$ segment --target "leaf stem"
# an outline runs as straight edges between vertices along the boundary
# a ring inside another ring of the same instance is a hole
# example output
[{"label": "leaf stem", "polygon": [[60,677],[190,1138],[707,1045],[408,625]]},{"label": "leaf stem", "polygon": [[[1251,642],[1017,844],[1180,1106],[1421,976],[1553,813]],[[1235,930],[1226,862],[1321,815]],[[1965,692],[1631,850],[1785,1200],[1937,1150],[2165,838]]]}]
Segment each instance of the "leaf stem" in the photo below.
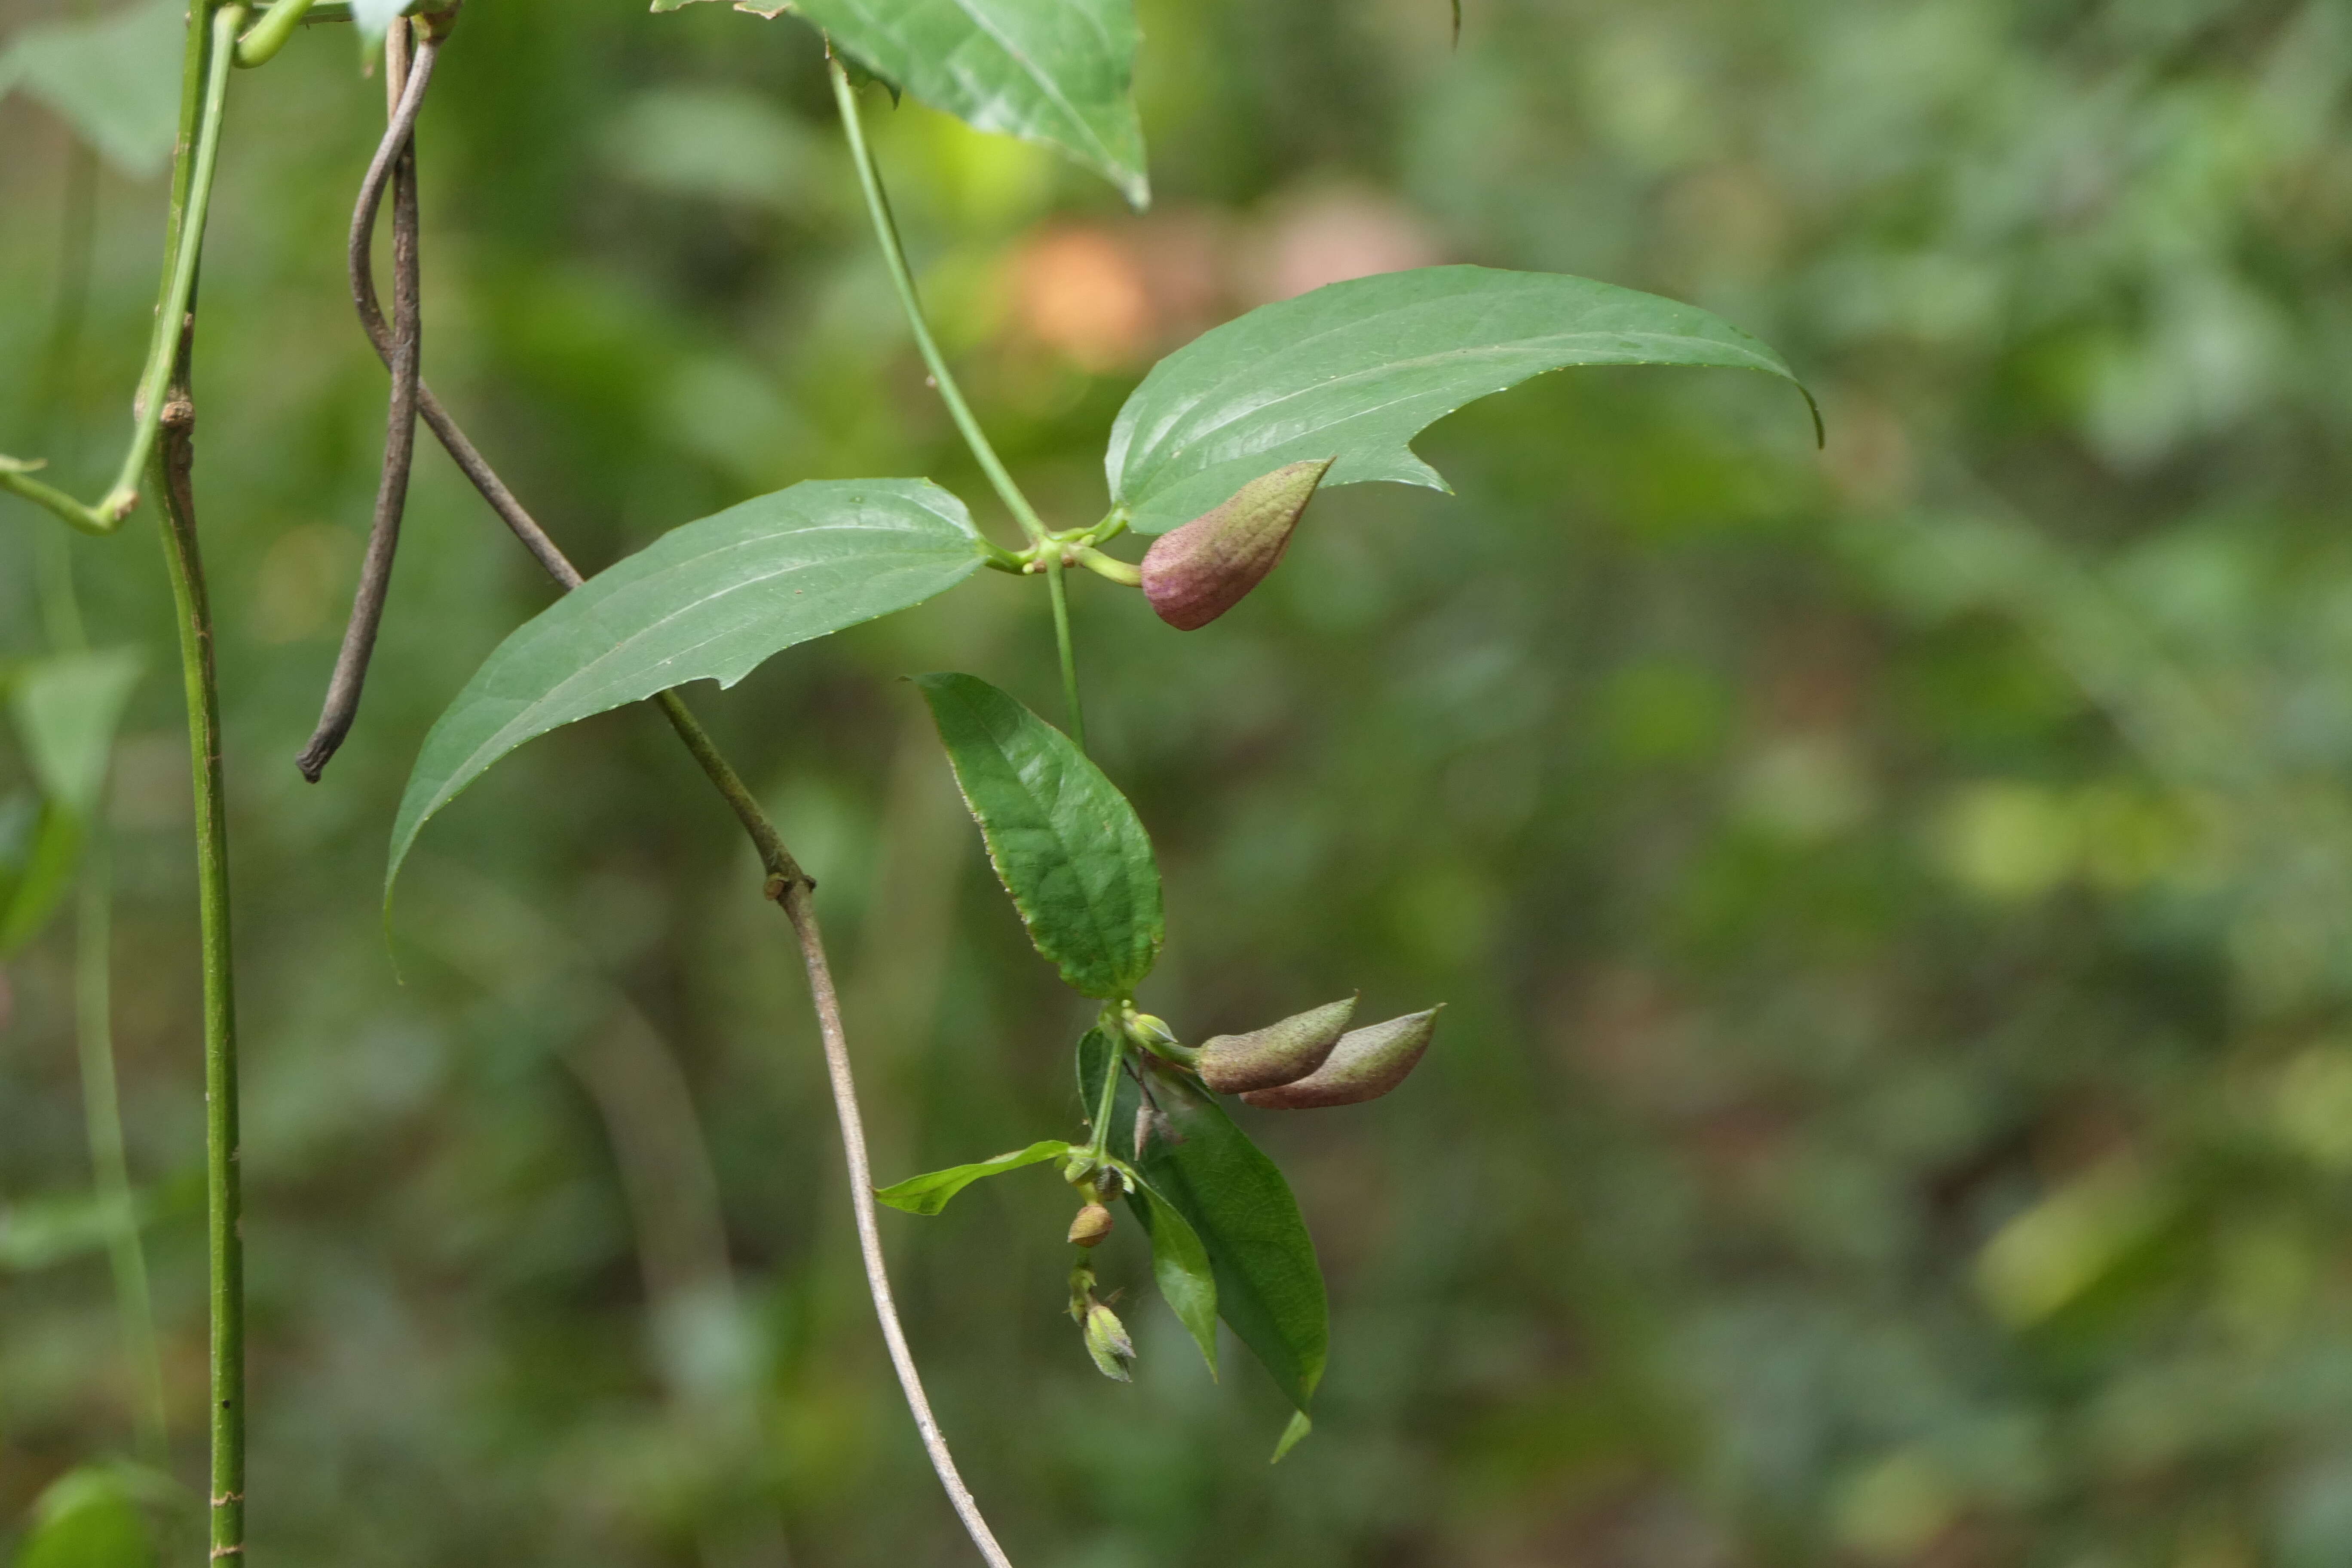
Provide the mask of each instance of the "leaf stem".
[{"label": "leaf stem", "polygon": [[1103,1086],[1094,1112],[1090,1152],[1097,1162],[1107,1157],[1110,1120],[1113,1114],[1126,1045],[1122,1033],[1115,1023],[1103,1030],[1109,1042],[1109,1052],[1105,1064]]},{"label": "leaf stem", "polygon": [[193,293],[219,148],[219,137],[236,31],[247,13],[244,5],[231,5],[206,17],[212,0],[197,0],[191,15],[184,69],[182,119],[167,222],[164,271],[152,337],[133,406],[134,431],[116,483],[96,506],[83,504],[63,490],[29,478],[38,464],[0,457],[0,487],[42,506],[81,531],[102,535],[115,532],[139,500],[139,481],[154,450],[166,388],[174,365],[181,322]]},{"label": "leaf stem", "polygon": [[828,39],[827,62],[835,97],[874,228],[913,336],[940,395],[977,462],[1031,541],[1041,542],[1047,536],[1044,523],[1006,469],[966,402],[929,329],[878,172],[865,136],[855,89],[839,58],[833,52]]},{"label": "leaf stem", "polygon": [[1082,753],[1087,748],[1068,608],[1065,569],[1060,555],[1049,553],[1044,560],[1054,618],[1057,653],[1061,670],[1070,737]]}]

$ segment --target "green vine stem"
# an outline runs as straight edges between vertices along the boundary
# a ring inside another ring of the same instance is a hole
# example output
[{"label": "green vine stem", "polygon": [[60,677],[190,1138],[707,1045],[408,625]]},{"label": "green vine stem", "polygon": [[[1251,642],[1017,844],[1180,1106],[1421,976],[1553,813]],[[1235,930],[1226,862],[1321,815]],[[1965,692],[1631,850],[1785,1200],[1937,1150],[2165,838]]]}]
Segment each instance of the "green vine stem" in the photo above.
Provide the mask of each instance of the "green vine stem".
[{"label": "green vine stem", "polygon": [[876,236],[913,336],[935,387],[971,453],[1031,542],[1033,558],[1042,563],[1049,583],[1071,738],[1086,749],[1074,648],[1069,633],[1064,567],[1070,553],[1049,538],[1045,524],[1002,461],[967,403],[933,336],[914,282],[880,174],[866,137],[853,82],[827,40],[827,64],[834,95]]},{"label": "green vine stem", "polygon": [[244,5],[226,5],[207,17],[210,0],[195,0],[184,61],[183,105],[167,223],[164,273],[149,353],[133,406],[134,430],[114,488],[93,507],[31,476],[42,464],[0,456],[0,487],[43,506],[78,530],[101,535],[115,532],[139,500],[139,480],[154,451],[168,384],[175,366],[179,323],[185,317],[193,293],[219,150],[220,132],[236,32],[247,14]]},{"label": "green vine stem", "polygon": [[1061,668],[1070,737],[1082,753],[1087,749],[1071,629],[1065,575],[1066,568],[1059,554],[1047,554],[1045,563],[1054,620],[1057,653]]},{"label": "green vine stem", "polygon": [[219,703],[214,660],[214,634],[194,514],[192,484],[194,407],[187,395],[184,350],[164,419],[164,441],[152,467],[164,521],[163,536],[175,606],[191,745],[202,944],[206,1127],[207,1239],[210,1307],[211,1553],[214,1560],[243,1553],[245,1467],[244,1305],[236,1053]]},{"label": "green vine stem", "polygon": [[936,388],[970,449],[1003,500],[1033,542],[1042,542],[1047,535],[1044,523],[1004,467],[964,398],[935,341],[923,310],[879,174],[866,142],[854,87],[842,62],[828,43],[827,62],[834,95],[875,231],[913,336]]},{"label": "green vine stem", "polygon": [[243,68],[264,65],[279,52],[310,11],[313,0],[277,0],[255,25],[236,42],[235,63]]}]

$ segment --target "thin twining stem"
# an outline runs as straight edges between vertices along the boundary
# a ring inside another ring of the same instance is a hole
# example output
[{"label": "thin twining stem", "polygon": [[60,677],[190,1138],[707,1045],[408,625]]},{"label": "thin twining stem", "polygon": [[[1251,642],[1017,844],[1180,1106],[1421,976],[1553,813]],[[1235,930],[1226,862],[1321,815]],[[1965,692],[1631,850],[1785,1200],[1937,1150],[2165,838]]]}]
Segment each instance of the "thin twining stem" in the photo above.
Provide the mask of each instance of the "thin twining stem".
[{"label": "thin twining stem", "polygon": [[866,139],[855,91],[842,62],[828,43],[827,61],[835,100],[877,239],[914,338],[937,390],[963,438],[996,491],[1033,542],[1044,541],[1047,530],[1006,468],[965,400],[932,334],[912,278],[879,174]]},{"label": "thin twining stem", "polygon": [[[935,341],[918,294],[878,169],[866,141],[854,86],[828,38],[827,61],[834,95],[876,235],[914,339],[937,390],[971,451],[1008,509],[1012,510],[1034,545],[1045,545],[1048,531],[1002,461],[965,400]],[[1053,600],[1057,647],[1072,739],[1084,750],[1084,730],[1074,648],[1069,631],[1062,555],[1049,549],[1043,558]]]},{"label": "thin twining stem", "polygon": [[[31,476],[43,464],[0,456],[0,488],[39,504],[83,532],[113,534],[135,506],[155,443],[179,338],[177,325],[185,316],[192,298],[217,162],[228,72],[226,62],[234,54],[234,29],[247,15],[244,5],[226,5],[207,23],[207,0],[199,0],[191,12],[184,74],[182,127],[167,223],[164,270],[150,350],[133,405],[134,431],[113,489],[93,507]],[[208,35],[229,32],[226,44]],[[230,17],[229,29],[220,26],[220,16]]]},{"label": "thin twining stem", "polygon": [[265,64],[279,52],[310,11],[313,0],[278,0],[236,44],[235,64],[248,68]]},{"label": "thin twining stem", "polygon": [[807,882],[788,885],[780,900],[798,937],[814,1002],[840,1129],[868,1287],[904,1395],[944,1489],[973,1542],[992,1568],[1011,1568],[1010,1560],[992,1534],[956,1466],[931,1409],[895,1308],[882,1252],[862,1121],[836,994]]},{"label": "thin twining stem", "polygon": [[[393,188],[394,304],[387,429],[378,495],[354,603],[316,729],[296,763],[305,778],[315,784],[355,721],[384,610],[407,497],[415,443],[421,355],[418,202],[414,130],[438,53],[437,39],[423,39],[408,60],[408,24],[397,21],[386,37],[387,85],[393,91],[387,132],[368,171],[352,220],[349,247],[352,258],[368,256],[387,176]],[[355,293],[362,263],[352,262]]]},{"label": "thin twining stem", "polygon": [[[778,903],[793,924],[809,979],[824,1051],[856,1215],[862,1258],[871,1298],[906,1400],[936,1474],[970,1536],[992,1568],[1013,1568],[965,1484],[928,1400],[895,1306],[877,1223],[865,1135],[837,995],[812,900],[813,881],[792,856],[759,802],[674,689],[653,699],[745,830],[764,867],[766,896]],[[448,415],[420,385],[420,409],[427,424],[487,500],[559,584],[569,592],[584,579],[518,500]],[[381,356],[389,351],[389,332],[376,302],[370,259],[362,252],[353,284],[362,319]]]}]

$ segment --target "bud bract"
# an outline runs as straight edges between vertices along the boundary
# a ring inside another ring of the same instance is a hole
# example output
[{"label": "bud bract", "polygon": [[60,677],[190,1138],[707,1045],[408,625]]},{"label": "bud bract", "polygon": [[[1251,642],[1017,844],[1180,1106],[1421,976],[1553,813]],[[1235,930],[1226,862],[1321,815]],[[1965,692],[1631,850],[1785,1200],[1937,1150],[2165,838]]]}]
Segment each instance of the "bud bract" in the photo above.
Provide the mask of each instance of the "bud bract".
[{"label": "bud bract", "polygon": [[1114,1221],[1112,1212],[1101,1203],[1089,1203],[1081,1208],[1070,1226],[1067,1239],[1074,1245],[1090,1248],[1097,1245],[1110,1234]]},{"label": "bud bract", "polygon": [[1097,1367],[1106,1376],[1123,1383],[1132,1381],[1129,1370],[1136,1356],[1134,1346],[1122,1323],[1111,1309],[1096,1300],[1088,1302],[1083,1327],[1086,1347]]},{"label": "bud bract", "polygon": [[1259,1108],[1297,1110],[1349,1105],[1377,1099],[1395,1088],[1417,1065],[1431,1040],[1439,1007],[1349,1032],[1340,1038],[1318,1070],[1295,1081],[1244,1094],[1244,1102]]},{"label": "bud bract", "polygon": [[1204,1083],[1219,1092],[1238,1093],[1291,1083],[1317,1071],[1333,1053],[1351,1017],[1357,1000],[1352,995],[1243,1035],[1213,1037],[1201,1047],[1194,1065]]},{"label": "bud bract", "polygon": [[1293,463],[1251,481],[1221,505],[1161,536],[1151,545],[1141,564],[1142,588],[1161,620],[1180,629],[1197,629],[1223,615],[1261,582],[1281,561],[1298,520],[1334,458]]}]

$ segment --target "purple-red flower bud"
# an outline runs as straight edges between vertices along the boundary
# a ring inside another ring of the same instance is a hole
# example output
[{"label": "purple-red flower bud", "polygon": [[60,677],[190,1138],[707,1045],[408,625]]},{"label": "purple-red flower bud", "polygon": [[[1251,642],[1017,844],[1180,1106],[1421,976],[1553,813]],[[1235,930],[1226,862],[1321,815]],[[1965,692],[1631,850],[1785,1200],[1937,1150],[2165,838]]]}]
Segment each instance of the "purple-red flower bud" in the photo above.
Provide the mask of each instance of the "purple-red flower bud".
[{"label": "purple-red flower bud", "polygon": [[1318,1069],[1296,1081],[1244,1094],[1244,1103],[1265,1109],[1303,1110],[1355,1104],[1379,1098],[1397,1087],[1415,1067],[1431,1041],[1439,1007],[1348,1032],[1339,1040]]},{"label": "purple-red flower bud", "polygon": [[1281,561],[1297,523],[1335,458],[1293,463],[1248,482],[1221,505],[1163,535],[1150,546],[1140,566],[1143,590],[1159,617],[1178,629],[1195,630],[1220,616],[1256,586]]},{"label": "purple-red flower bud", "polygon": [[1194,1066],[1205,1084],[1221,1093],[1238,1093],[1291,1083],[1318,1070],[1342,1037],[1357,1002],[1353,996],[1310,1010],[1244,1035],[1213,1037],[1201,1047]]}]

